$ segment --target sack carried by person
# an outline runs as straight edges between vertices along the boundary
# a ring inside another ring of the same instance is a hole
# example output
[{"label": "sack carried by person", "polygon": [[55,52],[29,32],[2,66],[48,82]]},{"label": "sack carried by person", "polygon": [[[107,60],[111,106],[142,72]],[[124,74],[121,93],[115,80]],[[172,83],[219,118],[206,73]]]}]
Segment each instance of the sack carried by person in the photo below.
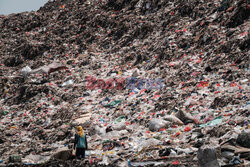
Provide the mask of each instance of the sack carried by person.
[{"label": "sack carried by person", "polygon": [[75,156],[76,154],[76,149],[73,149],[72,151],[72,155]]}]

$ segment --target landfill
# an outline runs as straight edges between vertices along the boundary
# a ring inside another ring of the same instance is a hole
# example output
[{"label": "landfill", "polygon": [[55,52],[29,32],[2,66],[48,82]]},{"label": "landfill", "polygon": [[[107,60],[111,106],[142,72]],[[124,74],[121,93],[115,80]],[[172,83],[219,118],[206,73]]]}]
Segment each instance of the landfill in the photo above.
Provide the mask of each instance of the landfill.
[{"label": "landfill", "polygon": [[[214,167],[219,166],[250,166],[250,108],[249,95],[250,15],[250,2],[245,0],[125,0],[51,0],[37,11],[6,15],[0,15],[0,166],[71,166],[184,166]],[[85,160],[77,160],[71,155],[77,125],[82,126],[86,134],[89,146]]]}]

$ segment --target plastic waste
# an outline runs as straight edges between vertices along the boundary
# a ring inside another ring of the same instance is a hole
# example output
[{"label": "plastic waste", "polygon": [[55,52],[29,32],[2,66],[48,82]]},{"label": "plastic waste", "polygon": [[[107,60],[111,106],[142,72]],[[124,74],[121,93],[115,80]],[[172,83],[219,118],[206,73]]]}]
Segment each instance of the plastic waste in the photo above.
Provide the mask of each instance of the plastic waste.
[{"label": "plastic waste", "polygon": [[123,101],[121,100],[115,100],[103,106],[106,107],[112,107],[116,105],[121,103]]},{"label": "plastic waste", "polygon": [[107,165],[111,162],[109,162],[109,158],[106,156],[104,156],[102,162],[99,163],[102,164]]},{"label": "plastic waste", "polygon": [[31,155],[26,156],[23,161],[25,163],[39,164],[44,163],[50,159],[50,156],[46,156],[36,155],[29,154]]},{"label": "plastic waste", "polygon": [[232,160],[233,156],[234,158],[234,153],[229,151],[223,151],[221,154],[222,157]]},{"label": "plastic waste", "polygon": [[9,160],[9,162],[14,163],[20,163],[22,160],[20,155],[10,155]]},{"label": "plastic waste", "polygon": [[70,79],[72,80],[69,80],[65,82],[61,85],[62,87],[67,86],[73,85],[74,84],[74,80]]},{"label": "plastic waste", "polygon": [[151,161],[147,161],[145,162],[131,162],[131,165],[134,167],[149,166],[158,166],[166,164],[163,162]]},{"label": "plastic waste", "polygon": [[191,114],[186,112],[182,110],[178,110],[178,111],[175,115],[176,117],[180,119],[183,123],[187,123],[188,121],[192,121],[196,123],[196,121],[194,117],[192,116],[191,115]]},{"label": "plastic waste", "polygon": [[[248,137],[244,135],[237,140],[239,134],[250,127],[248,93],[249,82],[248,45],[249,39],[247,6],[245,0],[234,1],[230,0],[200,1],[152,1],[144,0],[130,1],[96,1],[88,0],[60,1],[60,3],[52,0],[36,12],[26,12],[4,16],[0,16],[0,55],[1,59],[0,70],[0,145],[1,159],[5,161],[12,154],[17,152],[24,155],[36,152],[40,155],[52,155],[54,150],[63,146],[71,148],[74,140],[75,128],[79,123],[84,127],[84,131],[88,136],[91,152],[91,157],[95,160],[91,166],[99,166],[102,161],[109,166],[118,166],[122,163],[128,165],[126,160],[130,160],[132,164],[152,162],[151,166],[162,160],[165,166],[174,163],[184,165],[198,166],[197,158],[190,161],[189,156],[195,156],[199,147],[210,144],[219,152],[221,143],[234,138],[226,143],[236,143],[242,147],[240,151],[246,150],[249,145]],[[67,161],[68,166],[80,166],[89,166],[83,161]],[[65,162],[51,160],[47,166],[59,165],[65,167]],[[166,149],[163,153],[174,157],[164,157],[157,154],[160,149]],[[240,159],[245,161],[247,154],[239,153]],[[16,74],[26,76],[30,74],[30,79],[26,80]],[[210,154],[204,154],[204,160],[213,161],[205,156]],[[232,157],[226,160],[227,166]],[[31,164],[38,163],[29,159]],[[50,65],[54,61],[62,62]],[[106,140],[110,141],[106,144],[101,143]],[[221,115],[223,119],[215,119]],[[240,152],[237,148],[233,153]],[[124,78],[129,78],[125,84]],[[53,72],[49,77],[45,75]],[[69,150],[62,153],[68,154]],[[222,6],[223,10],[217,10]]]},{"label": "plastic waste", "polygon": [[165,120],[173,123],[179,125],[183,125],[184,124],[180,119],[173,115],[167,115],[163,117],[164,119]]},{"label": "plastic waste", "polygon": [[121,116],[115,120],[115,123],[119,123],[123,120],[125,119],[125,115],[123,115]]},{"label": "plastic waste", "polygon": [[24,75],[22,76],[27,77],[32,70],[29,66],[25,66],[27,67],[22,68],[20,73],[22,74],[20,75]]},{"label": "plastic waste", "polygon": [[171,124],[169,122],[161,119],[152,119],[149,123],[149,130],[155,132],[153,131],[158,131],[162,128],[165,128],[169,126]]},{"label": "plastic waste", "polygon": [[211,121],[205,124],[201,124],[200,127],[214,126],[222,123],[222,116],[220,116]]},{"label": "plastic waste", "polygon": [[43,66],[39,68],[29,71],[29,69],[27,70],[26,68],[27,73],[30,74],[48,74],[58,71],[65,69],[69,69],[66,66],[59,63],[54,62],[48,65]]},{"label": "plastic waste", "polygon": [[234,156],[232,160],[230,160],[229,165],[237,165],[242,163],[243,162],[238,156]]}]

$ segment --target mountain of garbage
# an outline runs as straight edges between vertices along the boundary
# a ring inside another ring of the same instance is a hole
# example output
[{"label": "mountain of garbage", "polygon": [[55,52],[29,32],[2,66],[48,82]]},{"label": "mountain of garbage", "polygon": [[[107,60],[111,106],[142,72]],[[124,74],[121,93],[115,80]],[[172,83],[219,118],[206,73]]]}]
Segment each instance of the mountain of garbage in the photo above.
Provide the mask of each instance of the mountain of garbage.
[{"label": "mountain of garbage", "polygon": [[[206,167],[229,166],[250,166],[249,66],[250,44],[249,26],[250,4],[248,0],[192,0],[186,1],[178,0],[51,0],[37,11],[6,15],[0,15],[0,154],[0,165],[77,166],[83,165],[88,166],[197,166]],[[82,126],[87,136],[89,146],[85,160],[75,160],[71,154],[77,125]]]}]

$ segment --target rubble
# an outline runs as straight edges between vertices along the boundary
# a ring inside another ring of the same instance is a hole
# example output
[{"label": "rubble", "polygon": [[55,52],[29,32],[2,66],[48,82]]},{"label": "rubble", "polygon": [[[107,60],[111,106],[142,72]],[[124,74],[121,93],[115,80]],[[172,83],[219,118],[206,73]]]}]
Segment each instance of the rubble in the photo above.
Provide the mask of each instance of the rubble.
[{"label": "rubble", "polygon": [[[157,1],[135,0],[104,0],[100,1],[90,0],[54,0],[48,2],[37,11],[0,16],[0,147],[0,165],[8,165],[10,156],[18,155],[23,163],[50,166],[162,166],[203,166],[212,162],[214,166],[242,165],[246,166],[250,164],[249,153],[249,92],[249,2],[244,0],[223,0],[205,1],[191,0],[187,2],[181,0]],[[84,161],[73,160],[72,149],[76,125],[81,125],[88,136],[89,149]],[[205,151],[210,153],[207,158]]]},{"label": "rubble", "polygon": [[68,149],[60,149],[56,151],[52,156],[52,158],[65,161],[68,160],[72,159],[73,158],[72,155],[72,150]]}]

